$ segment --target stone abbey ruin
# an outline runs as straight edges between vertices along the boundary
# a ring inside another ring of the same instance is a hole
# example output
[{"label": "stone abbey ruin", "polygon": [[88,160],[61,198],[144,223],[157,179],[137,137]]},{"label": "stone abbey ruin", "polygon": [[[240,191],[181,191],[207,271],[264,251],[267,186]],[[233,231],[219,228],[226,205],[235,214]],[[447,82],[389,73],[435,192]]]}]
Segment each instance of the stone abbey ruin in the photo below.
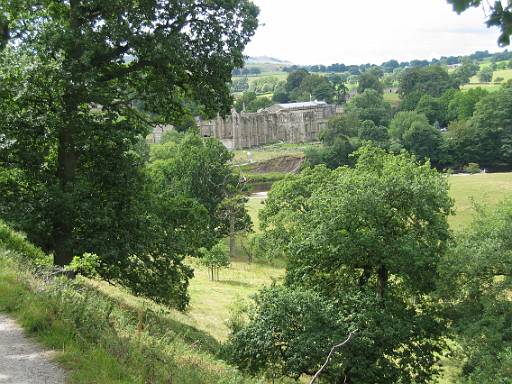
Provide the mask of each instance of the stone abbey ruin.
[{"label": "stone abbey ruin", "polygon": [[277,104],[254,113],[237,112],[233,110],[230,116],[206,121],[199,121],[200,132],[205,137],[214,137],[220,140],[228,149],[241,149],[281,142],[290,143],[300,143],[316,141],[321,130],[325,127],[327,122],[336,112],[336,106],[324,102],[313,101],[285,104]]}]

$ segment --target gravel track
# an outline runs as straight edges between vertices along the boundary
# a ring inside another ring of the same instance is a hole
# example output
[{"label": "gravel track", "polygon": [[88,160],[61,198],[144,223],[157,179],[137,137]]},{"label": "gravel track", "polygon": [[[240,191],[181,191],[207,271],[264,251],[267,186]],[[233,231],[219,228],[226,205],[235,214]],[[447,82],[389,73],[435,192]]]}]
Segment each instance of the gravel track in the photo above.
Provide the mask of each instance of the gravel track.
[{"label": "gravel track", "polygon": [[0,384],[65,384],[65,372],[55,364],[51,362],[52,352],[46,351],[42,349],[35,343],[24,335],[22,329],[11,319],[6,316],[0,314]]}]

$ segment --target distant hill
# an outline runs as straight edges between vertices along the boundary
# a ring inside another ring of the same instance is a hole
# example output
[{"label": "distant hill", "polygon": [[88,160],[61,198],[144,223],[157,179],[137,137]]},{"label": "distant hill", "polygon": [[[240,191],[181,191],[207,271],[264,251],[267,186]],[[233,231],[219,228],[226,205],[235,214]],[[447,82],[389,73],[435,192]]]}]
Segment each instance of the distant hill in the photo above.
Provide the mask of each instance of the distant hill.
[{"label": "distant hill", "polygon": [[260,56],[256,57],[248,57],[246,60],[246,64],[277,64],[289,65],[294,64],[288,61],[275,58],[267,56]]}]

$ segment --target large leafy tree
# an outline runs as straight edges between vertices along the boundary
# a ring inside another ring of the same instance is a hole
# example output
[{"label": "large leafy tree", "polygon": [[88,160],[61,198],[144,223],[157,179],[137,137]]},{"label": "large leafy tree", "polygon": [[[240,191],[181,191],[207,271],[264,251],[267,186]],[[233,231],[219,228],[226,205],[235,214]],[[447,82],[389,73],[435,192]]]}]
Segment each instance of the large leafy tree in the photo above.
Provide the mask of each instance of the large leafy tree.
[{"label": "large leafy tree", "polygon": [[[199,246],[209,248],[230,233],[230,218],[234,219],[234,230],[238,231],[250,228],[250,219],[243,205],[236,204],[236,210],[228,201],[240,195],[244,187],[239,174],[233,172],[230,162],[233,156],[220,141],[210,138],[203,138],[193,132],[185,134],[176,134],[172,137],[164,137],[164,142],[153,146],[151,152],[151,157],[148,169],[151,176],[151,187],[154,193],[162,199],[187,199],[203,209],[207,214],[198,225],[194,233],[186,233],[184,241],[188,240],[190,253],[194,252]],[[228,215],[227,210],[233,210],[233,216]]]},{"label": "large leafy tree", "polygon": [[402,110],[414,110],[422,96],[427,95],[434,97],[440,97],[446,91],[452,88],[457,88],[457,83],[451,78],[446,70],[439,66],[429,66],[427,67],[415,67],[407,69],[401,73],[400,77],[399,94],[402,100],[401,107]]},{"label": "large leafy tree", "polygon": [[389,129],[389,133],[392,138],[397,140],[402,141],[404,133],[411,127],[413,123],[417,122],[423,124],[428,124],[428,120],[424,114],[419,113],[415,111],[401,111],[396,114],[393,118],[390,123]]},{"label": "large leafy tree", "polygon": [[483,98],[476,104],[475,111],[472,118],[469,123],[474,126],[473,132],[477,134],[479,146],[483,155],[477,162],[488,167],[499,166],[510,167],[512,163],[512,88],[506,88],[488,95]]},{"label": "large leafy tree", "polygon": [[324,164],[333,169],[343,165],[351,164],[352,162],[350,155],[358,146],[358,139],[357,141],[358,130],[361,124],[356,114],[352,113],[344,113],[344,114],[332,117],[328,122],[326,128],[321,131],[320,138],[323,146],[310,148],[306,151],[305,156],[308,164],[313,165]]},{"label": "large leafy tree", "polygon": [[[131,273],[131,286],[140,292],[158,280],[179,281],[190,273],[167,277],[167,272],[178,271],[179,260],[172,260],[176,250],[169,246],[170,236],[180,225],[178,218],[190,211],[184,206],[152,199],[148,189],[144,165],[147,160],[142,140],[154,122],[178,124],[190,120],[191,105],[207,116],[227,111],[231,104],[228,85],[232,69],[243,65],[243,49],[257,27],[258,10],[250,1],[156,0],[143,1],[57,0],[19,0],[0,3],[3,49],[0,59],[0,160],[2,165],[1,186],[2,191],[1,214],[12,223],[27,232],[30,238],[54,253],[56,264],[63,265],[84,251],[97,252],[104,260],[108,279],[124,277]],[[161,219],[174,211],[178,212],[171,221]],[[145,276],[137,281],[136,272]]]},{"label": "large leafy tree", "polygon": [[512,201],[508,200],[500,204],[492,211],[479,208],[473,222],[466,231],[457,234],[456,243],[443,259],[439,266],[440,282],[440,291],[447,310],[446,314],[453,322],[453,329],[456,340],[461,344],[464,360],[462,375],[465,383],[478,383],[490,381],[497,383],[506,383],[512,381],[512,302],[509,295],[512,285],[512,243],[510,235],[512,228]]},{"label": "large leafy tree", "polygon": [[391,107],[389,103],[385,101],[382,94],[375,90],[368,88],[363,93],[356,96],[347,104],[346,110],[347,112],[356,114],[361,121],[369,120],[373,121],[376,125],[386,125],[389,123],[391,116]]},{"label": "large leafy tree", "polygon": [[383,86],[380,80],[375,71],[369,70],[359,75],[358,80],[358,93],[363,93],[367,89],[373,89],[380,93],[383,93]]},{"label": "large leafy tree", "polygon": [[402,141],[404,148],[421,159],[430,159],[436,166],[441,157],[441,150],[443,142],[443,139],[439,130],[431,125],[420,122],[414,122],[404,133]]},{"label": "large leafy tree", "polygon": [[483,88],[477,87],[479,88],[470,89],[466,91],[457,91],[448,102],[447,111],[447,120],[451,121],[458,120],[464,120],[469,119],[473,115],[476,105],[483,97],[487,96],[489,92]]},{"label": "large leafy tree", "polygon": [[394,156],[372,147],[364,147],[357,152],[358,160],[354,168],[340,168],[331,172],[321,167],[276,184],[262,213],[262,224],[284,243],[288,261],[285,283],[288,287],[312,290],[335,305],[341,316],[344,329],[359,329],[358,335],[352,344],[340,351],[338,380],[348,382],[401,383],[427,383],[435,371],[435,356],[440,350],[440,338],[443,328],[431,295],[435,289],[436,267],[446,249],[450,235],[447,218],[452,206],[446,179],[427,164],[418,164],[413,157],[404,153]]},{"label": "large leafy tree", "polygon": [[[253,374],[265,373],[268,378],[287,376],[298,380],[303,373],[314,375],[325,358],[327,348],[343,340],[348,332],[342,315],[334,303],[312,291],[274,286],[263,290],[254,297],[255,305],[247,309],[248,323],[231,322],[231,330],[233,334],[227,345],[230,360],[244,370]],[[334,383],[341,375],[339,355],[336,355],[328,368],[324,371],[322,378],[328,378]]]}]

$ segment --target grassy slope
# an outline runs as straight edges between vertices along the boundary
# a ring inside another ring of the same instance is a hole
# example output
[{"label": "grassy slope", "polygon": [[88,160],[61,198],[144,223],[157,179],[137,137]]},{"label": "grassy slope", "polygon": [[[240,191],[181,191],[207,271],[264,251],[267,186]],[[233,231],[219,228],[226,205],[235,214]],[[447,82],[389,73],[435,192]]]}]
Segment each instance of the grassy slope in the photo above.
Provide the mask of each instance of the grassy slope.
[{"label": "grassy slope", "polygon": [[[197,311],[186,314],[164,308],[154,303],[133,296],[121,289],[80,277],[73,281],[51,278],[51,271],[46,266],[49,260],[40,250],[30,244],[22,237],[0,222],[0,312],[7,313],[18,321],[29,334],[33,336],[47,348],[55,350],[57,359],[69,372],[69,383],[178,383],[182,384],[211,383],[252,383],[256,381],[241,375],[236,369],[220,361],[221,345],[208,331],[217,328],[217,323],[211,323],[204,331],[194,327],[194,313],[200,313],[201,305]],[[280,273],[262,268],[262,272],[238,271],[236,267],[230,273],[234,279],[247,279],[258,290],[260,281],[253,276],[272,276]],[[196,282],[205,287],[211,284],[198,270]],[[209,293],[205,290],[197,294],[206,298]],[[214,310],[215,302],[204,303]],[[38,260],[40,267],[33,266],[34,260]],[[208,290],[215,291],[216,287],[211,286]],[[201,324],[207,323],[203,317]]]},{"label": "grassy slope", "polygon": [[[54,305],[50,299],[28,290],[26,282],[33,278],[19,268],[9,264],[0,257],[0,310],[10,312],[31,332],[36,333],[45,344],[62,352],[59,359],[65,366],[74,370],[72,381],[77,383],[96,382],[106,382],[125,383],[140,382],[143,375],[164,375],[169,373],[192,378],[182,382],[198,383],[205,382],[220,382],[218,377],[231,378],[233,383],[246,381],[215,357],[214,350],[219,347],[216,340],[223,340],[227,335],[226,321],[234,303],[249,296],[265,285],[282,278],[285,269],[257,263],[250,264],[240,260],[233,262],[232,268],[220,272],[221,282],[208,281],[206,269],[195,265],[195,278],[190,282],[191,306],[187,313],[168,310],[144,300],[134,297],[123,290],[93,281],[86,281],[84,285],[93,287],[106,295],[94,295],[99,300],[113,300],[122,311],[115,316],[123,326],[120,333],[130,336],[126,342],[127,348],[135,354],[129,358],[119,351],[87,343],[87,349],[73,334],[73,327],[63,317],[56,315]],[[478,202],[493,205],[508,195],[512,195],[512,173],[450,177],[451,193],[456,201],[457,216],[450,218],[450,225],[455,229],[461,229],[471,220],[471,198]],[[165,350],[164,360],[169,368],[158,365],[148,367],[148,345],[159,345],[163,338],[168,331],[172,337],[172,350]],[[137,314],[142,311],[152,314],[152,325],[144,333],[146,348],[136,349],[132,335],[136,332]],[[247,204],[253,219],[261,207],[262,198],[251,198]],[[455,371],[451,367],[440,383],[452,383],[448,376]],[[173,372],[177,366],[180,373]]]},{"label": "grassy slope", "polygon": [[129,296],[120,294],[121,298],[112,293],[116,289],[110,289],[108,296],[95,289],[91,289],[91,283],[82,278],[72,284],[63,282],[47,282],[26,271],[26,264],[17,263],[12,257],[6,257],[6,251],[0,249],[0,311],[8,313],[19,321],[27,332],[47,347],[57,351],[57,361],[69,370],[69,383],[188,383],[249,383],[253,381],[244,377],[233,368],[222,362],[217,355],[221,346],[210,335],[180,322],[175,321],[161,308],[153,309],[132,297],[125,302],[122,298]]}]

